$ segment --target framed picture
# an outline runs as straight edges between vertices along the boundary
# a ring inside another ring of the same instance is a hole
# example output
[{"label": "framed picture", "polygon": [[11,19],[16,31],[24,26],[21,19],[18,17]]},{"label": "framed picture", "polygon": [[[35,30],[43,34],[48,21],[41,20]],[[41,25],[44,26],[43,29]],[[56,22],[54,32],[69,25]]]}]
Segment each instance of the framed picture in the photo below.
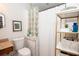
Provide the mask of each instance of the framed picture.
[{"label": "framed picture", "polygon": [[4,26],[4,16],[1,12],[0,14],[0,28],[3,28]]},{"label": "framed picture", "polygon": [[14,19],[13,24],[13,32],[22,31],[22,22],[20,21],[15,21]]}]

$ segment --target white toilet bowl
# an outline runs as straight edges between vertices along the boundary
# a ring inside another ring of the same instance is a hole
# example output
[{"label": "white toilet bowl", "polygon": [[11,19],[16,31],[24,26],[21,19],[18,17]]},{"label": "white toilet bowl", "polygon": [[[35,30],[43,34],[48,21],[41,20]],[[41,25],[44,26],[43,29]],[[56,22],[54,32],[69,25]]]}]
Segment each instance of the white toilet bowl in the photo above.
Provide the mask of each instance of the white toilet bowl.
[{"label": "white toilet bowl", "polygon": [[24,48],[18,50],[18,56],[31,56],[31,52],[29,48],[24,47]]}]

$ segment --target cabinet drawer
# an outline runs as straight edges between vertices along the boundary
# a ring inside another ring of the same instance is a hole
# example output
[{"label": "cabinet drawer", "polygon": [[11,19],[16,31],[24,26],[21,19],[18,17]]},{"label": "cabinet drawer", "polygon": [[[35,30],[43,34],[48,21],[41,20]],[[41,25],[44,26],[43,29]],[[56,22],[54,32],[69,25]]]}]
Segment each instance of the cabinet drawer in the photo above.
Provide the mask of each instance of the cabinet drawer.
[{"label": "cabinet drawer", "polygon": [[11,47],[1,50],[0,51],[0,56],[6,54],[11,53],[9,52],[13,51],[13,47]]}]

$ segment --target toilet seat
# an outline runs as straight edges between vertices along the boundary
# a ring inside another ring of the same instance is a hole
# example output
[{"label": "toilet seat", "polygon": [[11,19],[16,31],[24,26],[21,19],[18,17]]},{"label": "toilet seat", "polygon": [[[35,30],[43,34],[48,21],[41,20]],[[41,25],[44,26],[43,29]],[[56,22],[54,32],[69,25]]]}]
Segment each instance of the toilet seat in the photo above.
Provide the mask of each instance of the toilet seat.
[{"label": "toilet seat", "polygon": [[29,48],[23,47],[25,48],[23,48],[19,50],[18,51],[19,56],[30,56],[31,54],[31,52]]}]

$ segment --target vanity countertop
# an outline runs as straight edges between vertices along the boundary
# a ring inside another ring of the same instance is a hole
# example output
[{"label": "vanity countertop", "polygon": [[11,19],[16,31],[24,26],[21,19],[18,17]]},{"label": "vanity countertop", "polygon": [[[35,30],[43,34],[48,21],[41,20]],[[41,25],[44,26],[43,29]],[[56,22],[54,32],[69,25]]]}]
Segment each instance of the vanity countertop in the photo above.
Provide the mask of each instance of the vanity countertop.
[{"label": "vanity countertop", "polygon": [[13,43],[7,39],[0,39],[0,56],[2,56],[6,54],[8,54],[13,51]]},{"label": "vanity countertop", "polygon": [[4,41],[6,42],[1,42],[0,45],[0,50],[2,50],[13,46],[13,44],[9,41]]}]

